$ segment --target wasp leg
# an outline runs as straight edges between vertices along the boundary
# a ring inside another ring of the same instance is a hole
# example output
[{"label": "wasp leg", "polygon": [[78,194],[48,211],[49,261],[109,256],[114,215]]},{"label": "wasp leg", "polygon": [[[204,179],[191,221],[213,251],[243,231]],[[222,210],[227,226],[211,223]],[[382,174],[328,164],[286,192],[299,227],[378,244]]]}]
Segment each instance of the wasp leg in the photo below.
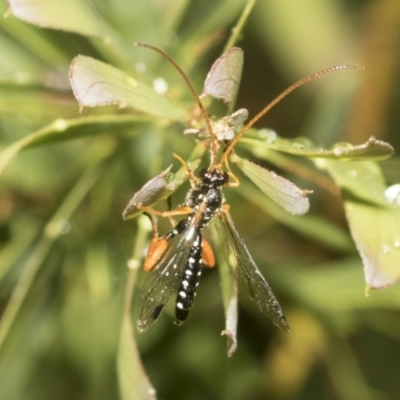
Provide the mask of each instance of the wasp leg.
[{"label": "wasp leg", "polygon": [[155,210],[149,207],[138,206],[143,212],[150,220],[152,226],[153,234],[153,238],[150,243],[148,249],[144,263],[144,270],[148,271],[152,269],[164,253],[166,249],[171,236],[167,235],[160,238],[158,236],[158,230],[156,222],[154,218],[153,219],[153,214],[158,215],[162,217],[168,217],[172,223],[174,222],[172,216],[181,215],[186,215],[194,212],[191,207],[184,206],[180,207],[175,210],[168,211],[162,212]]},{"label": "wasp leg", "polygon": [[147,271],[151,270],[162,255],[167,247],[168,241],[165,237],[159,238],[158,235],[158,230],[156,221],[150,213],[144,212],[143,214],[147,216],[150,220],[152,227],[153,233],[153,237],[149,245],[144,263],[144,270]]},{"label": "wasp leg", "polygon": [[150,243],[148,249],[144,263],[144,270],[147,271],[151,270],[166,250],[168,243],[168,239],[164,237],[160,238],[153,238]]},{"label": "wasp leg", "polygon": [[193,172],[188,165],[180,156],[175,153],[173,153],[173,155],[176,159],[180,161],[182,165],[186,175],[192,187],[194,187],[192,186],[200,180],[193,174]]},{"label": "wasp leg", "polygon": [[229,188],[231,188],[238,187],[240,184],[240,182],[236,175],[233,173],[230,167],[227,158],[225,162],[225,163],[227,170],[228,176],[234,181],[232,182],[228,182],[225,186]]},{"label": "wasp leg", "polygon": [[202,243],[202,259],[205,265],[211,268],[215,266],[215,258],[214,253],[210,244],[203,238]]},{"label": "wasp leg", "polygon": [[137,208],[140,210],[149,214],[161,216],[163,218],[169,218],[175,216],[183,215],[187,215],[193,213],[193,209],[191,207],[185,206],[178,207],[177,209],[168,211],[159,211],[147,206],[143,206],[139,204],[138,203]]}]

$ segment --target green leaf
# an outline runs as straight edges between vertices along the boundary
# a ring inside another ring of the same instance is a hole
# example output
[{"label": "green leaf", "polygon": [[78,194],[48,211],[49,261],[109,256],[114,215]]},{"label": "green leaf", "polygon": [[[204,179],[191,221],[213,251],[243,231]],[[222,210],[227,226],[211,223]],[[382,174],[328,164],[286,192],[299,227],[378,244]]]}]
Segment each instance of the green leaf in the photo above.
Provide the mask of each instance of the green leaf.
[{"label": "green leaf", "polygon": [[138,232],[136,238],[134,252],[132,259],[128,261],[129,271],[125,289],[123,318],[121,327],[117,357],[117,367],[120,395],[122,400],[152,400],[156,399],[155,392],[141,362],[133,331],[131,315],[131,309],[132,297],[142,250],[144,246],[146,237],[145,222],[146,218],[138,220]]},{"label": "green leaf", "polygon": [[291,140],[279,138],[274,131],[263,129],[259,131],[251,130],[252,135],[241,139],[240,143],[250,147],[256,154],[263,154],[266,149],[276,150],[290,154],[311,158],[321,158],[348,161],[375,161],[387,159],[393,155],[394,151],[393,147],[389,144],[371,137],[364,144],[358,145],[353,145],[349,143],[342,142],[334,145],[329,149],[324,149],[316,147],[308,138],[298,138]]},{"label": "green leaf", "polygon": [[351,197],[360,201],[369,203],[384,207],[389,206],[384,194],[386,188],[383,176],[377,163],[371,162],[339,162],[321,159],[315,161],[315,165],[319,168],[328,171],[347,198]]},{"label": "green leaf", "polygon": [[227,336],[228,357],[232,357],[237,348],[237,336],[238,314],[238,284],[230,270],[226,260],[222,253],[222,248],[221,235],[217,233],[218,231],[216,220],[213,221],[214,229],[212,230],[213,240],[218,250],[216,251],[218,270],[221,284],[223,305],[224,306],[225,322],[225,328],[221,334]]},{"label": "green leaf", "polygon": [[244,57],[243,51],[239,48],[233,47],[219,57],[214,63],[207,76],[204,84],[203,95],[210,95],[216,99],[224,101],[229,106],[229,110],[233,108],[239,90],[243,67]]},{"label": "green leaf", "polygon": [[367,284],[367,288],[378,289],[394,284],[400,279],[400,205],[385,197],[386,186],[379,167],[375,164],[370,162],[358,163],[354,162],[348,163],[325,161],[325,167],[342,190],[346,215],[349,222],[351,233],[363,261],[365,278]]},{"label": "green leaf", "polygon": [[319,242],[330,248],[347,253],[353,252],[354,248],[351,239],[344,230],[339,228],[334,224],[327,221],[317,216],[309,214],[303,216],[299,218],[288,213],[278,206],[267,197],[251,185],[245,182],[241,182],[239,194],[245,198],[250,202],[254,204],[280,222],[294,231]]},{"label": "green leaf", "polygon": [[[135,193],[123,212],[123,219],[128,220],[134,218],[143,212],[138,207],[138,205],[150,207],[168,197],[183,183],[187,180],[187,176],[183,167],[176,173],[169,173],[172,165],[150,180],[140,189]],[[202,144],[199,144],[193,151],[191,155],[189,156],[188,165],[192,171],[198,167],[205,148]]]},{"label": "green leaf", "polygon": [[17,18],[41,27],[63,30],[89,36],[94,36],[108,38],[108,34],[110,29],[100,15],[99,15],[90,2],[78,0],[70,0],[66,1],[58,0],[41,0],[37,1],[25,0],[8,0],[9,10]]},{"label": "green leaf", "polygon": [[296,215],[302,215],[308,212],[309,208],[309,202],[307,195],[310,191],[300,189],[290,181],[280,176],[273,172],[259,166],[245,159],[243,159],[234,154],[229,158],[258,186],[260,190],[264,192],[268,196],[277,204],[290,213]]},{"label": "green leaf", "polygon": [[142,212],[142,210],[137,208],[139,206],[137,205],[150,207],[152,205],[168,197],[170,193],[176,189],[179,184],[178,182],[170,184],[167,181],[167,176],[172,167],[172,163],[168,168],[150,180],[139,190],[134,195],[123,212],[123,219],[126,220],[134,218]]},{"label": "green leaf", "polygon": [[63,233],[63,227],[65,223],[71,216],[101,175],[104,169],[109,157],[115,149],[113,145],[105,149],[101,148],[101,154],[98,154],[86,171],[71,189],[45,226],[40,237],[37,242],[24,266],[22,273],[5,308],[0,321],[0,351],[20,309],[45,258],[48,254],[53,244]]},{"label": "green leaf", "polygon": [[7,57],[0,57],[0,82],[5,83],[22,84],[27,85],[35,83],[42,83],[46,72],[47,72],[43,64],[38,61],[22,46],[4,35],[0,35],[0,47],[2,50],[3,54],[7,54]]},{"label": "green leaf", "polygon": [[139,111],[171,120],[183,120],[185,117],[185,112],[171,104],[167,98],[157,93],[151,88],[122,71],[110,65],[85,56],[78,56],[72,62],[70,68],[70,79],[73,92],[81,107],[88,106],[93,107],[114,104],[123,107],[131,107]]},{"label": "green leaf", "polygon": [[0,152],[0,174],[11,160],[22,150],[31,147],[50,143],[54,143],[77,138],[108,132],[113,129],[118,130],[120,132],[124,129],[131,129],[134,123],[145,121],[142,117],[125,115],[121,116],[115,115],[110,116],[100,116],[81,118],[69,120],[59,119],[47,126],[35,132],[12,144]]},{"label": "green leaf", "polygon": [[[336,318],[339,313],[345,313],[356,310],[381,309],[383,308],[397,310],[400,299],[400,291],[393,288],[389,290],[374,292],[367,299],[361,290],[363,279],[360,260],[351,257],[335,262],[330,262],[317,265],[313,268],[300,268],[297,266],[289,267],[287,266],[274,272],[274,280],[297,300],[300,304],[305,304],[311,309],[327,314],[331,317]],[[292,279],[287,279],[289,275]]]}]

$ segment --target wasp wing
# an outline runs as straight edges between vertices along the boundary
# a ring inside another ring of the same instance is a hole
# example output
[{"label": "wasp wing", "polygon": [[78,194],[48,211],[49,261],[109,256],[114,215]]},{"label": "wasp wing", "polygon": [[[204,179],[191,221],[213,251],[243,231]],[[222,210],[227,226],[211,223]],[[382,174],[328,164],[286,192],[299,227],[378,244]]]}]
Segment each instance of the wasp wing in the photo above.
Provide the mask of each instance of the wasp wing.
[{"label": "wasp wing", "polygon": [[218,217],[220,227],[223,237],[225,258],[228,263],[235,278],[244,289],[248,295],[258,306],[261,312],[270,318],[275,325],[287,332],[289,331],[289,326],[285,318],[282,310],[272,290],[257,267],[235,227],[231,216],[227,210],[223,210]]},{"label": "wasp wing", "polygon": [[145,281],[142,290],[142,303],[137,322],[137,327],[140,332],[144,332],[148,327],[156,321],[173,292],[176,291],[181,281],[184,269],[187,263],[191,248],[198,237],[198,228],[192,223],[175,239],[173,239],[163,255],[150,272]]}]

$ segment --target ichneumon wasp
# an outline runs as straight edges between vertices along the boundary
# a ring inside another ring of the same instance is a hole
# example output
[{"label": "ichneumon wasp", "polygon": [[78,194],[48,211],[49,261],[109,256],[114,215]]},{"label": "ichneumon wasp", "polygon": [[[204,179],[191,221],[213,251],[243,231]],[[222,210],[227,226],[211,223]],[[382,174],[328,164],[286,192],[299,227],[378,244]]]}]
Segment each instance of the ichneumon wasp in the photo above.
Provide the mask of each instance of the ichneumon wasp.
[{"label": "ichneumon wasp", "polygon": [[[223,188],[238,187],[239,181],[229,167],[228,158],[241,138],[259,119],[288,94],[300,86],[316,78],[341,69],[359,69],[359,66],[341,65],[332,67],[308,76],[296,82],[279,95],[246,124],[227,145],[218,159],[218,155],[221,140],[215,135],[212,122],[189,78],[171,57],[162,50],[151,45],[136,42],[138,46],[146,47],[159,53],[170,62],[181,75],[190,89],[204,119],[210,150],[210,166],[200,171],[196,176],[183,159],[173,154],[182,164],[191,187],[183,204],[174,210],[162,212],[140,203],[135,205],[151,219],[154,236],[150,244],[143,267],[148,273],[142,289],[142,303],[137,322],[138,331],[143,332],[157,320],[172,294],[177,291],[175,311],[176,322],[179,326],[186,320],[193,304],[203,265],[211,267],[215,264],[214,255],[210,245],[202,236],[203,229],[215,217],[219,222],[226,254],[230,254],[227,261],[234,276],[248,295],[258,306],[261,312],[270,318],[274,324],[287,333],[290,329],[281,307],[267,282],[258,269],[235,226],[224,198]],[[166,235],[159,237],[154,215],[171,219],[173,227]],[[172,219],[179,216],[185,217],[177,223]]]}]

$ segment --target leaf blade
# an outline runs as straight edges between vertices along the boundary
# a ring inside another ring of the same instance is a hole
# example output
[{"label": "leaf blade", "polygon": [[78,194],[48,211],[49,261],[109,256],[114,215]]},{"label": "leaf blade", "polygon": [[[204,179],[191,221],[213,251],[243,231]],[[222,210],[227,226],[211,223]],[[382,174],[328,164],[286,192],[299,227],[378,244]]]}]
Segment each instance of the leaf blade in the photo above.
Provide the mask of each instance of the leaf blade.
[{"label": "leaf blade", "polygon": [[61,30],[78,33],[87,36],[94,36],[108,38],[107,32],[111,30],[105,22],[90,3],[78,0],[58,1],[51,0],[47,1],[13,0],[8,0],[9,9],[14,16],[22,20],[41,27]]},{"label": "leaf blade", "polygon": [[93,107],[97,106],[110,105],[128,106],[136,110],[171,120],[183,120],[185,116],[185,112],[181,109],[171,104],[167,98],[157,93],[151,88],[130,76],[126,73],[110,65],[86,56],[79,56],[73,59],[70,68],[70,82],[75,96],[81,107],[86,106]]},{"label": "leaf blade", "polygon": [[365,281],[368,289],[379,289],[395,284],[400,278],[400,205],[391,203],[385,196],[386,186],[380,168],[374,163],[370,162],[356,163],[343,163],[330,161],[325,164],[328,171],[341,189],[344,200],[344,205],[352,236],[363,261]]},{"label": "leaf blade", "polygon": [[293,215],[302,215],[308,212],[309,208],[309,202],[307,195],[310,191],[300,189],[290,181],[280,176],[273,172],[263,168],[245,159],[243,159],[234,154],[231,156],[231,160],[243,171],[245,175],[255,183],[258,188],[271,198],[274,202]]}]

